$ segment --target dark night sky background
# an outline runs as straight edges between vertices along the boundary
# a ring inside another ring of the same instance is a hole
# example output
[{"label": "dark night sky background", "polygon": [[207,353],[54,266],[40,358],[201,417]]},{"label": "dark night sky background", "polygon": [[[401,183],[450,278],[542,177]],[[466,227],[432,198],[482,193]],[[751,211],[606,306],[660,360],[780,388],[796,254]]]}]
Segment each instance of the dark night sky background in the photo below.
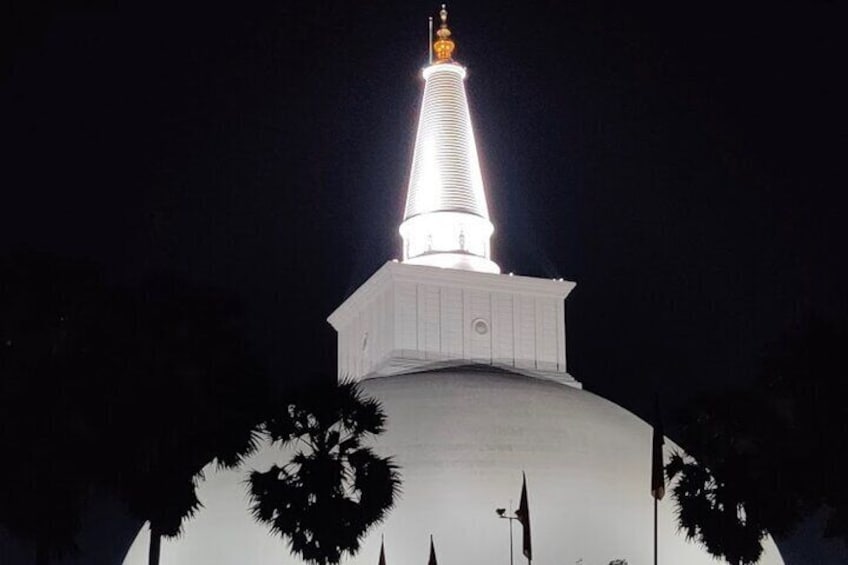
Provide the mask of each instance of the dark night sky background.
[{"label": "dark night sky background", "polygon": [[[467,87],[495,230],[493,256],[505,272],[574,280],[579,284],[567,302],[569,370],[586,387],[646,417],[655,388],[673,409],[694,393],[752,379],[768,343],[810,316],[846,317],[846,212],[845,27],[847,10],[839,2],[803,2],[755,7],[675,4],[660,7],[590,8],[553,2],[532,4],[457,1],[449,6],[459,61],[469,68]],[[400,254],[400,224],[423,82],[418,73],[426,61],[426,17],[438,10],[435,2],[170,3],[94,0],[86,2],[14,2],[5,9],[0,84],[1,188],[0,253],[28,249],[93,260],[117,280],[131,281],[160,270],[231,291],[242,300],[252,337],[272,372],[287,380],[335,375],[335,337],[324,318],[380,265]],[[786,549],[808,554],[794,563],[845,562],[800,542]]]}]

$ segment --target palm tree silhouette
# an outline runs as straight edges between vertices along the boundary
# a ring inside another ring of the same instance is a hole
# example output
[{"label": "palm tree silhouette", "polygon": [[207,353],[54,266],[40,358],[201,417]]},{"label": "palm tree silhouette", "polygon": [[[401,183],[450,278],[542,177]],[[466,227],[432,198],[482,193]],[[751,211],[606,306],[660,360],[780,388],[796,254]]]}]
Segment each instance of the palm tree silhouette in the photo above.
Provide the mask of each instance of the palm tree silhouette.
[{"label": "palm tree silhouette", "polygon": [[282,467],[275,465],[265,472],[253,470],[248,479],[254,517],[288,540],[292,551],[308,562],[324,565],[337,564],[345,553],[355,554],[364,535],[371,526],[383,520],[394,504],[399,492],[400,478],[397,468],[390,457],[380,457],[368,446],[363,445],[366,439],[384,432],[385,416],[379,403],[374,399],[364,397],[356,383],[344,382],[337,385],[320,385],[297,391],[291,396],[285,411],[265,422],[265,431],[275,444],[293,447],[295,451],[290,461]]},{"label": "palm tree silhouette", "polygon": [[134,334],[132,356],[126,363],[129,376],[124,385],[133,388],[132,406],[126,406],[120,423],[132,430],[132,443],[122,442],[117,450],[119,476],[114,477],[114,483],[132,515],[149,523],[150,536],[149,564],[159,563],[161,537],[176,537],[181,531],[183,523],[201,508],[195,488],[207,464],[216,463],[219,468],[234,468],[255,450],[267,402],[266,383],[246,350],[240,335],[231,325],[226,303],[222,298],[172,281],[161,282],[146,285],[139,304],[133,306],[138,320]]},{"label": "palm tree silhouette", "polygon": [[250,355],[236,320],[236,308],[226,296],[172,279],[149,280],[137,288],[118,288],[104,284],[95,268],[48,256],[0,257],[0,452],[10,455],[8,464],[0,465],[0,522],[15,538],[34,547],[36,564],[43,565],[55,557],[77,552],[76,538],[87,501],[95,492],[117,494],[135,519],[151,522],[151,563],[157,563],[161,536],[178,535],[183,521],[200,507],[194,490],[205,466],[213,461],[224,467],[235,466],[256,447],[258,429],[267,409],[267,383]]},{"label": "palm tree silhouette", "polygon": [[96,431],[88,417],[86,404],[94,379],[89,353],[100,345],[93,319],[103,310],[98,298],[103,291],[96,272],[90,265],[74,263],[45,255],[0,256],[0,450],[7,458],[0,468],[0,525],[21,542],[33,546],[37,565],[46,565],[54,557],[78,552],[75,539],[80,526],[81,515],[92,488],[92,476],[99,449]]}]

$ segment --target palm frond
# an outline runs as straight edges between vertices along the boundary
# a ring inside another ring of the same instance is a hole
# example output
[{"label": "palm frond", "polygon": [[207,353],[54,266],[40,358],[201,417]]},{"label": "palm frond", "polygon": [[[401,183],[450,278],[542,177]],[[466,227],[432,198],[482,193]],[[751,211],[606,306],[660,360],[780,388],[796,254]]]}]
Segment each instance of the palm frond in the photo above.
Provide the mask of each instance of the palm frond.
[{"label": "palm frond", "polygon": [[384,519],[393,506],[400,491],[400,474],[392,459],[377,456],[369,447],[363,447],[363,438],[383,432],[385,417],[378,402],[363,395],[357,383],[347,381],[332,387],[318,387],[312,391],[298,391],[284,411],[270,419],[266,426],[266,432],[272,440],[284,445],[296,442],[304,448],[295,451],[285,469],[275,466],[264,472],[253,471],[248,480],[254,518],[268,525],[272,531],[287,540],[291,549],[307,562],[324,565],[338,563],[345,554],[356,554],[361,540],[370,527]]}]

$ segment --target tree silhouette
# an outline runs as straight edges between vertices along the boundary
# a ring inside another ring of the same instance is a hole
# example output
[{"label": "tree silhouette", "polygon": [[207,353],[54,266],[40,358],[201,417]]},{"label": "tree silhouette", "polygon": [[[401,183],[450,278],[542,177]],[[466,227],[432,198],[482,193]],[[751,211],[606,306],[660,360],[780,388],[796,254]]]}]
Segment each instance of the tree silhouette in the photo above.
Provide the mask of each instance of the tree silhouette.
[{"label": "tree silhouette", "polygon": [[80,516],[92,487],[92,477],[100,448],[97,433],[87,411],[91,389],[97,389],[98,372],[92,359],[103,340],[97,321],[104,312],[103,287],[92,266],[76,265],[47,256],[22,255],[0,258],[0,452],[5,457],[0,469],[0,523],[17,538],[35,546],[35,563],[46,564],[52,557],[76,551],[75,539],[80,523]]},{"label": "tree silhouette", "polygon": [[703,543],[711,554],[739,564],[754,564],[761,554],[765,534],[786,535],[804,518],[824,508],[828,516],[825,534],[848,540],[848,487],[844,479],[848,474],[848,461],[836,455],[845,447],[848,436],[848,404],[844,399],[844,370],[834,369],[833,360],[840,357],[848,340],[846,324],[813,320],[802,329],[782,339],[767,356],[761,377],[750,387],[701,397],[688,408],[681,439],[689,455],[678,453],[673,456],[667,468],[670,478],[677,479],[672,491],[678,507],[678,523],[687,536]]},{"label": "tree silhouette", "polygon": [[149,564],[154,565],[159,561],[161,536],[172,537],[180,533],[183,522],[200,508],[195,489],[206,465],[214,462],[220,467],[234,467],[255,450],[268,396],[267,385],[232,322],[227,301],[213,293],[165,279],[147,284],[129,305],[137,322],[124,337],[129,355],[123,368],[126,377],[121,384],[130,394],[118,395],[122,402],[117,430],[129,429],[131,441],[119,441],[117,468],[121,472],[110,478],[133,515],[150,524]]},{"label": "tree silhouette", "polygon": [[400,485],[399,473],[390,458],[378,456],[363,442],[384,431],[385,416],[377,400],[364,397],[356,383],[346,382],[336,385],[317,385],[294,392],[284,412],[268,419],[264,430],[275,444],[292,447],[294,451],[291,461],[281,467],[275,465],[265,472],[253,471],[248,478],[253,514],[258,521],[268,524],[272,531],[288,539],[291,549],[306,561],[321,565],[338,563],[344,553],[356,554],[362,538],[370,527],[384,519],[394,504]]},{"label": "tree silhouette", "polygon": [[36,563],[43,564],[56,556],[76,550],[75,540],[83,510],[93,490],[110,489],[122,499],[132,516],[151,525],[151,563],[157,563],[160,536],[177,535],[184,520],[200,508],[194,489],[207,463],[233,467],[254,449],[267,403],[267,383],[250,355],[236,321],[236,308],[221,294],[171,279],[159,278],[130,289],[103,284],[94,268],[46,256],[0,257],[0,452],[9,457],[0,468],[0,523],[15,537],[36,547]]}]

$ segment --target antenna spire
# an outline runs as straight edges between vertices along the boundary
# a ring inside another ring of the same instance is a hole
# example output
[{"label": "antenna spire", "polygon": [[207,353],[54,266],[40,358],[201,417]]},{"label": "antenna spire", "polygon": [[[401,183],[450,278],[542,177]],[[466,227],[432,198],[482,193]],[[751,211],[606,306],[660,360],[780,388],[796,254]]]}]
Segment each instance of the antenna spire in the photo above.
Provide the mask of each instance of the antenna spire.
[{"label": "antenna spire", "polygon": [[432,65],[433,61],[433,17],[431,16],[427,19],[429,19],[429,25],[428,48],[428,64]]}]

